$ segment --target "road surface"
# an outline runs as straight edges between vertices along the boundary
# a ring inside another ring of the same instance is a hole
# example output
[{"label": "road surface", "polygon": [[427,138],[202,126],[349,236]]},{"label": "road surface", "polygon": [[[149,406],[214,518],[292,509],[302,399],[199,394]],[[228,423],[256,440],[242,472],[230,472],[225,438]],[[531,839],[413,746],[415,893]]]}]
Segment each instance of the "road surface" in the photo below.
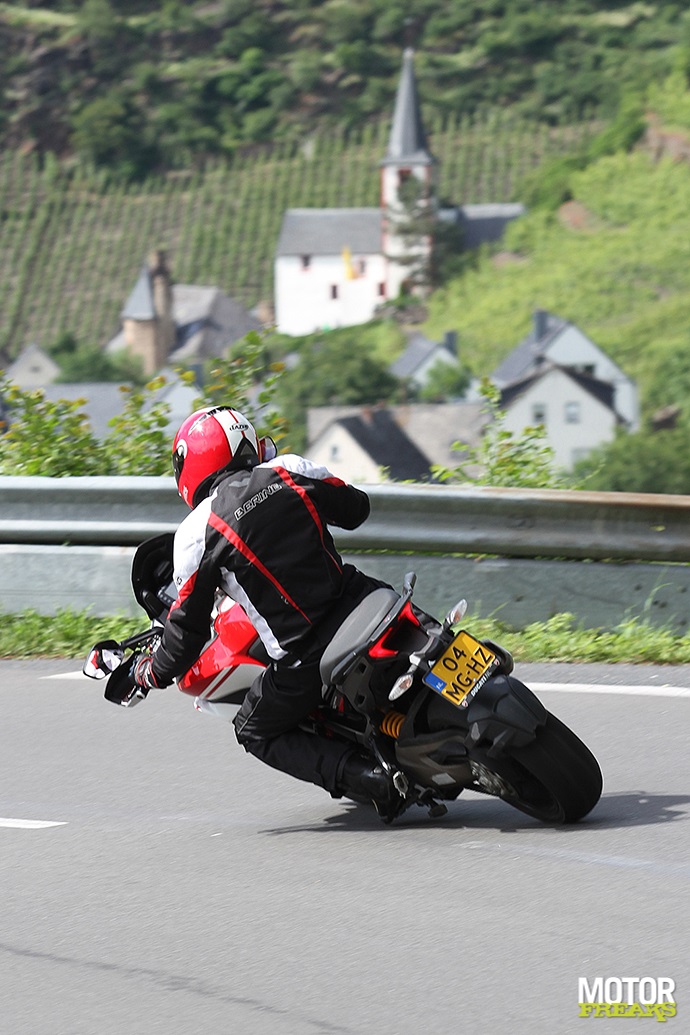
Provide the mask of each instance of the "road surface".
[{"label": "road surface", "polygon": [[172,690],[156,694],[133,710],[118,709],[102,700],[102,687],[77,675],[75,661],[1,661],[0,856],[3,902],[0,930],[0,1029],[8,1035],[213,1035],[226,1032],[247,1035],[427,1035],[545,1033],[650,1031],[656,1019],[579,1018],[578,983],[581,978],[647,976],[673,979],[678,1013],[667,1030],[690,1031],[690,762],[690,667],[518,666],[517,672],[591,747],[604,769],[605,795],[589,819],[570,828],[547,828],[493,799],[467,793],[438,821],[415,809],[392,827],[383,827],[370,810],[337,800],[264,767],[237,746],[230,725],[194,711],[191,700]]}]

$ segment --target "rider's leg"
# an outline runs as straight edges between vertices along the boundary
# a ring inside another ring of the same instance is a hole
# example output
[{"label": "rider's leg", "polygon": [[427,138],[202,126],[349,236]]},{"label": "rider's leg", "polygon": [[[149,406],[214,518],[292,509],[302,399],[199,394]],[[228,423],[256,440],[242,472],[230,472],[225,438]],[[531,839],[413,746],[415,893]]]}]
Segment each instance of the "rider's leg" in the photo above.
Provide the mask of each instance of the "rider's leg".
[{"label": "rider's leg", "polygon": [[237,739],[247,751],[272,767],[322,787],[338,798],[344,794],[371,800],[388,801],[393,790],[389,777],[371,760],[363,756],[353,747],[328,737],[321,737],[297,728],[300,721],[322,703],[322,684],[319,672],[320,652],[297,667],[272,664],[254,682],[234,720]]},{"label": "rider's leg", "polygon": [[296,667],[274,664],[265,669],[253,684],[234,720],[235,732],[239,742],[245,749],[267,764],[299,779],[314,783],[334,794],[339,793],[339,779],[344,760],[354,752],[351,747],[331,738],[319,737],[297,728],[303,718],[322,703],[322,687],[317,656]]}]

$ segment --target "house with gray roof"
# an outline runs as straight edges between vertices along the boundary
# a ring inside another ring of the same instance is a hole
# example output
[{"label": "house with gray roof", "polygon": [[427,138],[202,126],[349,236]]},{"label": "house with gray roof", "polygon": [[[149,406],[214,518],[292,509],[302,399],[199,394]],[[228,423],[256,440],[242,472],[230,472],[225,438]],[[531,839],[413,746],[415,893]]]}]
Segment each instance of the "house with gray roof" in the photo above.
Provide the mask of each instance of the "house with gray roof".
[{"label": "house with gray roof", "polygon": [[382,407],[366,408],[341,416],[325,426],[318,439],[309,446],[310,459],[326,467],[339,477],[353,483],[374,483],[386,480],[423,482],[431,479],[430,461],[400,426],[388,409]]},{"label": "house with gray roof", "polygon": [[226,356],[229,349],[251,331],[261,329],[263,323],[242,305],[216,287],[174,283],[165,254],[159,250],[152,253],[142,267],[132,290],[122,310],[122,327],[105,348],[111,354],[124,349],[141,359],[146,374],[150,376],[169,363],[197,364],[213,358]]},{"label": "house with gray roof", "polygon": [[460,462],[464,447],[477,447],[488,418],[482,402],[461,402],[439,404],[409,404],[386,406],[333,406],[309,408],[307,415],[307,455],[349,481],[375,483],[383,480],[382,469],[387,469],[388,477],[396,480],[429,480],[431,465],[454,467]]},{"label": "house with gray roof", "polygon": [[549,365],[561,368],[576,374],[582,374],[611,387],[611,405],[617,416],[629,430],[634,431],[639,427],[639,403],[636,383],[598,346],[579,328],[572,323],[542,309],[534,311],[531,330],[493,372],[490,378],[501,390],[524,381]]},{"label": "house with gray roof", "polygon": [[447,332],[441,342],[427,338],[424,334],[417,332],[410,335],[407,346],[401,354],[389,367],[390,372],[400,380],[409,382],[419,389],[426,384],[432,371],[438,364],[457,365],[457,338],[455,332]]},{"label": "house with gray roof", "polygon": [[290,209],[285,212],[276,250],[274,280],[276,326],[280,332],[296,335],[368,322],[382,303],[397,297],[404,286],[414,293],[429,261],[431,244],[428,235],[409,233],[410,215],[403,200],[403,187],[412,177],[420,183],[420,204],[441,220],[458,223],[469,247],[499,239],[507,223],[525,211],[521,205],[460,205],[439,212],[436,195],[437,161],[431,152],[424,127],[414,71],[413,50],[405,50],[386,153],[379,164],[381,204],[379,208],[329,209]]},{"label": "house with gray roof", "polygon": [[5,372],[8,379],[22,388],[32,388],[51,383],[59,376],[60,370],[59,366],[46,351],[42,349],[35,342],[24,348],[13,362],[9,364]]},{"label": "house with gray roof", "polygon": [[[46,399],[53,402],[61,400],[82,402],[79,409],[85,416],[96,437],[102,440],[112,431],[109,421],[123,413],[126,399],[119,384],[112,382],[85,382],[81,383],[56,383],[43,386],[43,392]],[[145,412],[157,404],[163,404],[168,412],[165,430],[171,441],[180,424],[193,411],[198,389],[185,383],[171,370],[163,370],[164,384],[147,398]]]},{"label": "house with gray roof", "polygon": [[587,373],[546,361],[535,371],[504,388],[501,394],[501,407],[504,412],[504,428],[520,436],[526,427],[542,425],[546,432],[546,439],[554,454],[555,467],[570,471],[578,461],[585,458],[592,450],[612,440],[618,428],[626,424],[615,408],[615,388],[611,383],[600,380]]}]

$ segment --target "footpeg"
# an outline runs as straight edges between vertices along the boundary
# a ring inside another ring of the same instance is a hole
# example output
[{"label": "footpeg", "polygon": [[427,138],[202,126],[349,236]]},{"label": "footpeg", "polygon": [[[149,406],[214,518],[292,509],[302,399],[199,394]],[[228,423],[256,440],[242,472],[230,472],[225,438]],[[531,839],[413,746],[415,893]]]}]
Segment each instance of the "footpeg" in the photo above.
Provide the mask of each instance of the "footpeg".
[{"label": "footpeg", "polygon": [[428,813],[431,818],[440,818],[447,814],[448,810],[446,806],[439,802],[432,802],[428,808]]}]

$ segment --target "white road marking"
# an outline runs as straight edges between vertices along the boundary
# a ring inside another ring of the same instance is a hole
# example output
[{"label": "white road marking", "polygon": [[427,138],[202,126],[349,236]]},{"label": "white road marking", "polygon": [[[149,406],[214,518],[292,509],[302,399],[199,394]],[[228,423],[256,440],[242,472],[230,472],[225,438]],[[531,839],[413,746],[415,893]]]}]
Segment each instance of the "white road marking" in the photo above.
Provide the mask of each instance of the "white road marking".
[{"label": "white road marking", "polygon": [[[659,697],[690,697],[690,688],[670,685],[602,684],[547,682],[533,682],[528,680],[526,685],[536,693],[544,691],[610,694],[637,695]],[[86,678],[80,670],[75,672],[59,673],[39,677],[44,680],[68,680],[78,678]],[[520,672],[515,672],[518,677]]]},{"label": "white road marking", "polygon": [[528,681],[526,685],[536,693],[549,691],[564,692],[635,695],[669,697],[690,697],[690,688],[667,685],[602,684],[540,682],[532,682]]},{"label": "white road marking", "polygon": [[81,669],[80,670],[71,672],[61,673],[56,673],[40,677],[43,680],[69,680],[77,678],[89,678],[84,675]]},{"label": "white road marking", "polygon": [[58,821],[44,821],[7,818],[0,817],[0,827],[31,829],[39,829],[67,825],[66,822]]}]

